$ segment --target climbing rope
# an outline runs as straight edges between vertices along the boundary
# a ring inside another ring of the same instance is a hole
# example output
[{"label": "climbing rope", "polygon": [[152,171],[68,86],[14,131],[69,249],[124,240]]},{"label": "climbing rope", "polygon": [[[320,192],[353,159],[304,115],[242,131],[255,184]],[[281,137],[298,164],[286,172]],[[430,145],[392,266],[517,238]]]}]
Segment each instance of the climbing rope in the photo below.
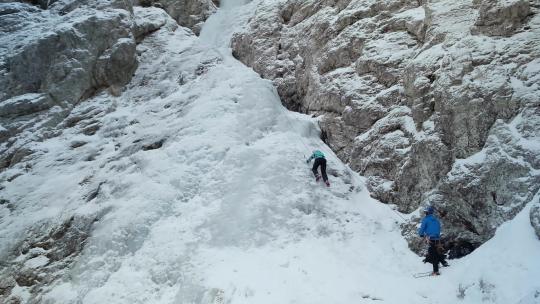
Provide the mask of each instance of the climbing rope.
[{"label": "climbing rope", "polygon": [[392,208],[387,204],[384,205],[387,205],[388,208],[397,215],[405,222],[408,220],[405,218],[398,212]]}]

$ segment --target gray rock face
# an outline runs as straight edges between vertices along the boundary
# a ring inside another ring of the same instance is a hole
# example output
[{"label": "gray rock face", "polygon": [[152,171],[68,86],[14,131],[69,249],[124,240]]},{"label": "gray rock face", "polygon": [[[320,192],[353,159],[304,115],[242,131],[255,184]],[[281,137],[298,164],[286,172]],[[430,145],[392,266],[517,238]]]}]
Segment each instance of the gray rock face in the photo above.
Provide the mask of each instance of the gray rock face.
[{"label": "gray rock face", "polygon": [[[493,236],[497,226],[511,218],[529,202],[538,189],[538,173],[540,153],[536,144],[540,139],[537,126],[540,119],[538,104],[539,89],[534,83],[539,80],[540,32],[539,6],[527,1],[410,1],[400,0],[378,1],[281,1],[280,4],[264,0],[259,6],[246,31],[235,36],[232,42],[234,55],[263,76],[273,81],[287,108],[315,115],[324,115],[320,123],[323,138],[340,158],[361,174],[368,176],[367,183],[373,196],[384,202],[396,203],[401,211],[410,212],[424,204],[434,203],[440,211],[452,256],[458,257],[469,252]],[[416,251],[414,228],[418,219],[402,230]]]},{"label": "gray rock face", "polygon": [[[64,16],[60,16],[54,13],[36,11],[24,4],[15,4],[0,5],[9,13],[2,23],[2,30],[10,35],[2,35],[0,51],[0,113],[2,130],[0,137],[0,170],[13,165],[32,153],[32,150],[25,147],[30,142],[26,136],[17,136],[25,132],[33,133],[33,140],[57,135],[61,130],[53,130],[66,116],[75,104],[102,88],[109,88],[116,91],[129,81],[137,65],[135,46],[135,40],[131,31],[131,24],[128,11],[112,9],[101,11],[90,8],[76,10]],[[21,27],[14,22],[18,18],[30,15],[28,24]]]},{"label": "gray rock face", "polygon": [[[99,10],[115,8],[118,9],[122,9],[127,11],[132,12],[133,6],[132,1],[116,0],[36,0],[28,1],[20,0],[17,2],[27,3],[31,4],[40,9],[49,11],[60,15],[64,15],[77,9],[82,8],[91,8]],[[4,0],[0,0],[0,2],[12,3],[16,1]]]},{"label": "gray rock face", "polygon": [[[35,2],[41,9],[30,4],[14,2],[0,4],[0,88],[0,170],[15,164],[34,152],[27,147],[31,141],[58,135],[62,129],[56,128],[78,102],[104,89],[113,95],[119,94],[123,86],[129,82],[137,66],[136,44],[146,36],[164,26],[172,29],[178,26],[163,9],[132,7],[132,1],[116,0],[60,0]],[[170,1],[159,4],[181,24],[190,27],[197,32],[201,24],[216,8],[212,1]],[[28,136],[18,136],[25,132],[32,134],[33,140],[27,140]],[[91,127],[84,134],[95,132]]]},{"label": "gray rock face", "polygon": [[[120,86],[126,83],[130,78],[137,65],[135,54],[135,43],[132,35],[127,13],[119,10],[106,12],[88,11],[70,14],[55,27],[52,32],[46,32],[42,35],[34,35],[29,43],[19,46],[18,51],[11,49],[6,57],[5,73],[0,82],[5,84],[2,98],[10,97],[30,92],[47,92],[55,102],[75,103],[100,87],[111,86]],[[104,75],[103,70],[114,73],[116,75]]]},{"label": "gray rock face", "polygon": [[154,6],[162,8],[181,26],[190,28],[194,33],[199,34],[203,23],[216,9],[216,5],[219,5],[219,1],[218,4],[211,0],[184,0],[180,1],[176,0],[139,0],[139,5],[146,6]]},{"label": "gray rock face", "polygon": [[540,239],[540,204],[537,203],[531,208],[530,213],[530,220],[531,224],[533,227],[537,237]]},{"label": "gray rock face", "polygon": [[38,112],[48,109],[53,105],[51,98],[46,94],[42,94],[30,93],[28,94],[20,95],[16,97],[3,101],[0,105],[0,117],[21,116]]},{"label": "gray rock face", "polygon": [[[62,129],[58,127],[78,102],[106,88],[111,94],[118,94],[124,85],[129,82],[137,66],[136,41],[140,41],[147,35],[163,26],[173,28],[178,25],[162,10],[157,8],[118,8],[130,4],[125,1],[73,1],[61,0],[50,5],[45,12],[27,4],[15,3],[0,4],[0,30],[3,34],[0,38],[0,128],[0,170],[14,165],[34,152],[29,146],[32,141],[39,140],[60,134]],[[85,133],[91,134],[93,129],[89,126]]]},{"label": "gray rock face", "polygon": [[[99,219],[95,217],[85,217],[77,216],[68,219],[56,227],[50,223],[43,223],[27,233],[26,239],[19,244],[10,256],[3,256],[1,261],[9,261],[0,269],[0,300],[4,303],[15,303],[22,300],[20,297],[11,295],[11,291],[15,286],[26,287],[33,293],[62,276],[68,267],[76,258],[83,248],[84,244],[90,233],[94,222]],[[26,303],[39,303],[39,298],[30,297]]]},{"label": "gray rock face", "polygon": [[475,1],[479,3],[479,17],[475,23],[479,32],[488,35],[508,36],[514,33],[514,31],[523,25],[528,17],[532,14],[530,7],[529,1],[525,0],[514,0],[510,1],[494,0]]},{"label": "gray rock face", "polygon": [[166,12],[161,9],[157,8],[148,8],[134,7],[134,14],[135,18],[133,22],[132,30],[134,35],[138,41],[142,40],[145,36],[159,29],[164,26],[175,28],[176,24],[171,22],[171,18]]}]

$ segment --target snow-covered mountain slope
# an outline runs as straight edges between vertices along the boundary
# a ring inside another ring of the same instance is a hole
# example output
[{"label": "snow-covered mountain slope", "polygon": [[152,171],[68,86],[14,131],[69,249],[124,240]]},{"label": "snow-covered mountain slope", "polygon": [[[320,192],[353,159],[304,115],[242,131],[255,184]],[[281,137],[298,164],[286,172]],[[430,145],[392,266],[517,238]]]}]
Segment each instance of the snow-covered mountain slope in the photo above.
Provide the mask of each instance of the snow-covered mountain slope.
[{"label": "snow-covered mountain slope", "polygon": [[[315,119],[283,109],[273,85],[233,58],[228,43],[232,33],[240,28],[250,16],[256,2],[241,6],[243,1],[222,1],[222,8],[208,20],[199,37],[184,29],[165,26],[144,39],[137,47],[140,63],[135,75],[123,93],[116,98],[104,92],[77,105],[66,120],[74,122],[57,137],[30,144],[35,156],[2,172],[2,204],[0,208],[0,301],[29,303],[406,303],[539,303],[540,287],[534,278],[540,277],[540,246],[527,217],[531,203],[513,220],[501,226],[494,238],[467,257],[454,262],[440,277],[413,279],[412,273],[431,270],[408,247],[399,230],[404,216],[371,198],[364,185],[364,180],[346,166],[320,141]],[[305,159],[314,148],[322,149],[328,156],[331,188],[315,182]],[[82,133],[89,127],[95,128],[95,133]]]},{"label": "snow-covered mountain slope", "polygon": [[[233,54],[264,77],[273,81],[284,104],[305,113],[321,116],[320,124],[324,139],[341,160],[367,178],[367,187],[372,195],[383,202],[396,204],[400,211],[408,213],[428,204],[436,205],[447,225],[447,234],[443,241],[452,257],[462,257],[492,237],[500,224],[513,218],[540,190],[540,85],[540,2],[535,0],[269,0],[260,2],[245,31],[236,34],[232,39]],[[422,245],[416,237],[414,225],[421,219],[417,218],[403,229],[412,249],[418,251]]]}]

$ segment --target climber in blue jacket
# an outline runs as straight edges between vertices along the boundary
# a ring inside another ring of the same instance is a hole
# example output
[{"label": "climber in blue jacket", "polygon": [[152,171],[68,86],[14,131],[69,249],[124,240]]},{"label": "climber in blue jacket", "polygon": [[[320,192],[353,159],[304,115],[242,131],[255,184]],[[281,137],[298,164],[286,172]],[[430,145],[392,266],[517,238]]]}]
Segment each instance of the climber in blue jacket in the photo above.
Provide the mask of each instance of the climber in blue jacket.
[{"label": "climber in blue jacket", "polygon": [[441,227],[440,222],[434,214],[435,208],[432,206],[428,206],[424,209],[425,215],[422,221],[421,225],[418,231],[419,236],[425,238],[429,244],[428,252],[424,262],[430,262],[433,266],[433,270],[432,275],[440,275],[439,270],[439,262],[445,267],[448,265],[444,258],[444,254],[442,252],[442,247],[440,241],[440,237]]},{"label": "climber in blue jacket", "polygon": [[313,174],[315,175],[316,181],[319,181],[321,177],[318,172],[318,168],[320,165],[323,180],[328,188],[330,185],[326,172],[326,160],[324,155],[321,151],[317,150],[314,150],[311,156],[308,158],[306,162],[308,163],[313,159],[315,159],[312,169]]}]

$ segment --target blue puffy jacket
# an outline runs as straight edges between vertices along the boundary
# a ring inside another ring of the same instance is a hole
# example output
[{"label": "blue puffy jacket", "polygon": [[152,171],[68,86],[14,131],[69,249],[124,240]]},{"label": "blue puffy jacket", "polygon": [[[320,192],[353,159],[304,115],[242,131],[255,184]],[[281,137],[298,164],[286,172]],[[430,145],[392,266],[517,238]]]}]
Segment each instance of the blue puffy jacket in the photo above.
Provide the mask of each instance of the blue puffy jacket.
[{"label": "blue puffy jacket", "polygon": [[438,219],[432,214],[427,214],[422,221],[420,228],[418,229],[418,233],[421,237],[428,236],[430,240],[439,240],[440,238],[440,223]]}]

